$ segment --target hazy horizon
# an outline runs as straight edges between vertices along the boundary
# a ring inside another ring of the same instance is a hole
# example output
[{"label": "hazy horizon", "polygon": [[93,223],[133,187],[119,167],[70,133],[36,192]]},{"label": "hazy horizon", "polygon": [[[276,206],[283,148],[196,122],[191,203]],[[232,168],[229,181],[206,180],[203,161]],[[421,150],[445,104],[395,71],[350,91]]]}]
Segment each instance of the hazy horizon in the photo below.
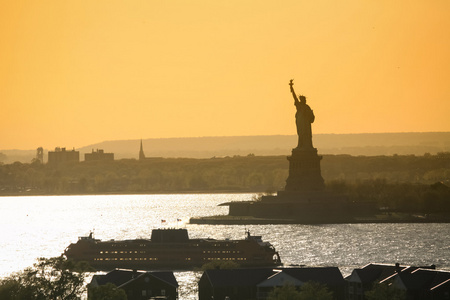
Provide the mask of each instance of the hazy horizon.
[{"label": "hazy horizon", "polygon": [[[179,158],[203,158],[237,156],[245,156],[252,154],[259,156],[267,156],[290,155],[292,149],[297,143],[298,135],[261,135],[257,136],[233,136],[211,137],[191,137],[142,139],[145,156],[150,157]],[[413,133],[408,133],[326,134],[317,134],[313,136],[313,144],[321,155],[338,155],[342,154],[357,156],[402,155],[413,155],[436,154],[442,152],[450,152],[450,132],[431,132]],[[70,151],[74,148],[80,153],[80,160],[84,161],[84,154],[100,149],[107,153],[114,153],[115,160],[126,159],[138,159],[141,139],[127,139],[123,140],[104,141],[79,147],[71,147],[67,145],[58,145],[58,147],[65,148]],[[7,163],[12,163],[16,161],[27,163],[36,157],[36,148],[23,150],[17,149],[0,149],[0,162]],[[50,148],[44,148],[44,162],[47,162],[48,151],[54,151],[55,147]]]},{"label": "hazy horizon", "polygon": [[255,2],[230,1],[220,2],[202,0],[191,2],[177,0],[160,2],[133,0],[125,2],[115,0],[90,2],[49,0],[44,2],[24,1],[4,1],[0,6],[0,37],[3,43],[0,59],[0,96],[3,114],[0,120],[0,149],[34,149],[40,146],[51,150],[57,146],[71,148],[110,140],[225,136],[296,135],[293,99],[287,83],[293,78],[296,93],[305,95],[316,117],[312,127],[313,134],[330,134],[410,132],[450,132],[450,88],[450,2],[441,0],[426,2],[401,0],[394,3],[390,1],[363,2],[356,0],[342,2],[291,0],[280,3],[266,0]]},{"label": "hazy horizon", "polygon": [[[274,137],[278,136],[295,137],[296,134],[263,134],[259,135],[241,135],[219,136],[191,136],[177,137],[139,138],[128,138],[112,140],[103,140],[91,143],[87,145],[62,145],[58,144],[53,146],[46,147],[42,145],[37,145],[33,148],[24,149],[14,148],[0,148],[0,153],[2,150],[13,151],[35,151],[39,147],[43,147],[44,150],[52,151],[56,148],[77,149],[87,148],[101,144],[105,143],[109,143],[133,141],[134,142],[142,140],[142,141],[151,140],[165,140],[188,139],[198,139],[221,138],[229,138],[262,137]],[[427,132],[381,132],[339,133],[323,133],[313,134],[313,141],[315,136],[336,135],[348,136],[357,135],[369,135],[392,134],[417,134],[450,133],[450,131],[431,131]]]}]

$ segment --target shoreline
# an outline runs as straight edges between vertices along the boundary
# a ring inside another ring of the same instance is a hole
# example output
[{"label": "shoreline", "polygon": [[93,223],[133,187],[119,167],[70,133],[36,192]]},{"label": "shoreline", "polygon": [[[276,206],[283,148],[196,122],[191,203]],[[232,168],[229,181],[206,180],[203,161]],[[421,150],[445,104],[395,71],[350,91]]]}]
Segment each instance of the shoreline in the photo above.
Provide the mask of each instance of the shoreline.
[{"label": "shoreline", "polygon": [[91,193],[28,193],[24,192],[8,193],[0,193],[0,197],[17,197],[52,196],[95,196],[118,195],[130,195],[156,195],[191,194],[255,194],[264,193],[261,191],[229,191],[225,190],[221,191],[210,191],[198,190],[196,191],[167,191],[147,192],[149,191],[141,192],[132,192],[134,193],[126,192],[113,192]]},{"label": "shoreline", "polygon": [[371,218],[354,218],[335,220],[326,220],[322,219],[317,221],[296,219],[285,219],[279,218],[275,219],[269,218],[257,218],[249,216],[245,216],[235,217],[227,215],[218,215],[220,216],[198,217],[191,217],[188,224],[228,225],[264,225],[271,224],[275,225],[282,224],[298,224],[309,225],[332,224],[386,224],[390,223],[394,224],[405,223],[450,223],[450,215],[436,216],[429,218],[415,217],[412,215],[402,218],[398,217],[384,218],[375,217]]}]

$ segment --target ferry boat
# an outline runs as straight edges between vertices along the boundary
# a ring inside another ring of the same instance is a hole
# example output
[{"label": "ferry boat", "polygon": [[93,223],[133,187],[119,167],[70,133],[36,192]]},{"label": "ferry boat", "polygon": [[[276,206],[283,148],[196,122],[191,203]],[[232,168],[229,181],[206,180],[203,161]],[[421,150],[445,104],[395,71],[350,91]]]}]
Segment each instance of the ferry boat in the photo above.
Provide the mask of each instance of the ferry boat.
[{"label": "ferry boat", "polygon": [[189,270],[213,261],[225,262],[230,261],[236,262],[241,267],[269,267],[282,265],[279,254],[269,242],[263,242],[261,236],[253,236],[247,230],[245,239],[237,240],[189,239],[187,229],[153,229],[151,239],[117,240],[102,241],[94,238],[92,232],[86,237],[79,237],[78,241],[69,245],[64,252],[68,260],[85,261],[97,270],[105,271],[120,268],[147,270]]}]

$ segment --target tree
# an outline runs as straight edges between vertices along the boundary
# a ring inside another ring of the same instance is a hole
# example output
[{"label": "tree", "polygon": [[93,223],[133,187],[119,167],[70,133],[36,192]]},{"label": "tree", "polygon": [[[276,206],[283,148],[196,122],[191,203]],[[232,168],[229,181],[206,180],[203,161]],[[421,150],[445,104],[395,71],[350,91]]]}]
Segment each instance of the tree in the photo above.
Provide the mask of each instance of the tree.
[{"label": "tree", "polygon": [[84,282],[87,276],[87,272],[93,271],[91,267],[85,262],[73,263],[62,256],[51,258],[39,258],[37,263],[21,272],[13,274],[6,278],[0,281],[0,299],[29,300],[76,300],[81,299],[81,295],[85,289]]},{"label": "tree", "polygon": [[397,288],[391,284],[375,284],[372,289],[372,290],[366,292],[365,295],[367,300],[402,300],[406,299],[406,295],[404,291],[398,288]]},{"label": "tree", "polygon": [[122,289],[117,288],[117,286],[111,283],[107,283],[106,285],[103,285],[95,287],[88,286],[89,291],[88,296],[88,300],[127,300],[127,296],[125,291]]},{"label": "tree", "polygon": [[268,295],[268,300],[300,300],[300,293],[293,284],[286,284],[280,287],[275,287]]},{"label": "tree", "polygon": [[304,284],[303,284],[300,289],[300,295],[299,300],[332,300],[333,296],[332,292],[328,290],[328,288],[324,285],[320,283],[314,282],[308,282]]}]

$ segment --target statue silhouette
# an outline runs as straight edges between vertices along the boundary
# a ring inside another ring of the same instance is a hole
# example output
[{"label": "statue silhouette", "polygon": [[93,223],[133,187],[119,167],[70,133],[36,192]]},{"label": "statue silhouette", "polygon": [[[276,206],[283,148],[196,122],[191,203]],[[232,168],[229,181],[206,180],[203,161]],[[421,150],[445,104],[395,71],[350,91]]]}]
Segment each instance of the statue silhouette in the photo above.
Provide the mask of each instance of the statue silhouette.
[{"label": "statue silhouette", "polygon": [[314,113],[311,109],[306,103],[306,97],[299,94],[300,102],[295,93],[293,86],[293,79],[291,79],[289,84],[290,86],[290,90],[295,100],[294,104],[297,110],[296,115],[296,123],[298,138],[298,144],[297,148],[304,149],[313,148],[312,143],[312,136],[311,123],[313,123],[315,119]]}]

